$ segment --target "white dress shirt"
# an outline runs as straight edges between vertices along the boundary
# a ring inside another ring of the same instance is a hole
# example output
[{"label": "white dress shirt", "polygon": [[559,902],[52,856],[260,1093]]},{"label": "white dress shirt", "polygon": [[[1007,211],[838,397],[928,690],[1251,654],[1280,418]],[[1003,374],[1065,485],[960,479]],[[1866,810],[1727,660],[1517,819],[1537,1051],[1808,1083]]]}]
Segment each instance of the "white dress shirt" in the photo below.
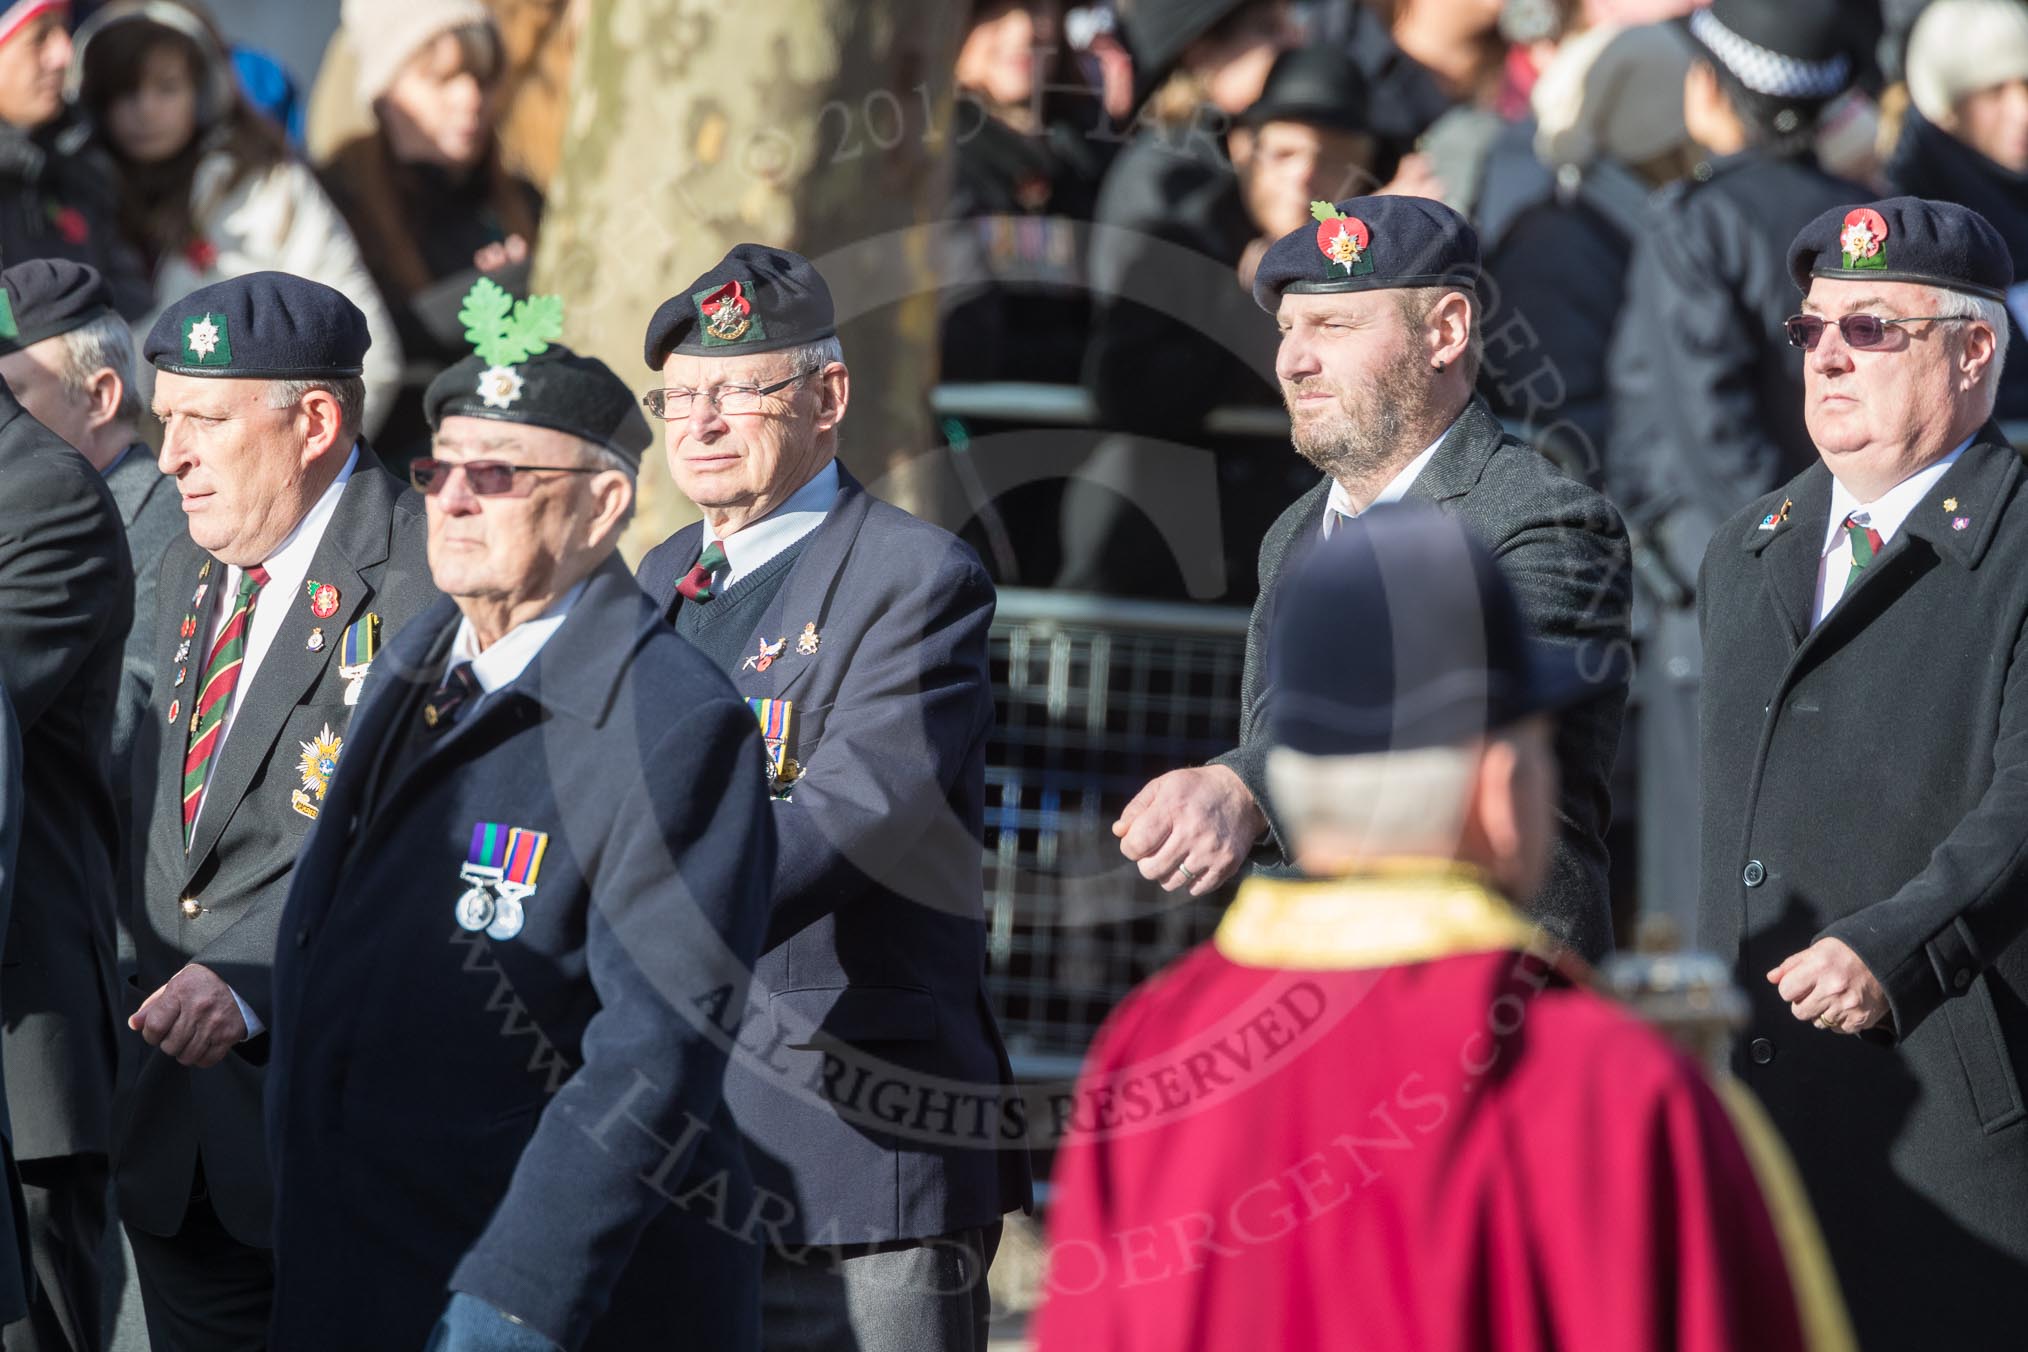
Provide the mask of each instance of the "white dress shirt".
[{"label": "white dress shirt", "polygon": [[1820,624],[1843,595],[1851,576],[1852,553],[1843,525],[1849,515],[1880,534],[1883,549],[1889,545],[1911,512],[1917,507],[1973,441],[1969,437],[1949,453],[1896,485],[1872,503],[1861,503],[1834,477],[1828,519],[1820,557],[1816,604],[1812,625]]},{"label": "white dress shirt", "polygon": [[[292,608],[291,598],[303,592],[313,558],[359,458],[356,443],[336,478],[274,552],[263,563],[270,577],[257,597],[247,625],[246,644],[232,698],[223,717],[211,762],[215,769],[239,711],[262,662]],[[228,564],[217,585],[222,589],[213,612],[201,658],[193,651],[198,682],[202,686],[202,668],[220,631],[231,617],[244,569]],[[264,1023],[237,994],[229,988],[251,1038],[264,1031]],[[200,798],[192,829],[208,803],[208,792]]]},{"label": "white dress shirt", "polygon": [[[1423,471],[1455,424],[1455,420],[1426,449],[1394,476],[1368,507],[1398,501],[1403,498]],[[1322,525],[1323,538],[1330,539],[1341,519],[1348,520],[1360,514],[1352,508],[1349,496],[1343,486],[1333,480]]]},{"label": "white dress shirt", "polygon": [[835,458],[773,511],[722,540],[706,522],[701,546],[706,549],[716,540],[726,550],[727,564],[713,575],[712,584],[715,592],[730,588],[815,530],[825,518],[839,490],[839,470]]},{"label": "white dress shirt", "polygon": [[476,632],[469,618],[461,619],[445,664],[446,673],[460,662],[470,662],[474,678],[485,696],[517,679],[560,627],[588,584],[581,581],[561,596],[537,618],[516,625],[483,651],[478,648]]}]

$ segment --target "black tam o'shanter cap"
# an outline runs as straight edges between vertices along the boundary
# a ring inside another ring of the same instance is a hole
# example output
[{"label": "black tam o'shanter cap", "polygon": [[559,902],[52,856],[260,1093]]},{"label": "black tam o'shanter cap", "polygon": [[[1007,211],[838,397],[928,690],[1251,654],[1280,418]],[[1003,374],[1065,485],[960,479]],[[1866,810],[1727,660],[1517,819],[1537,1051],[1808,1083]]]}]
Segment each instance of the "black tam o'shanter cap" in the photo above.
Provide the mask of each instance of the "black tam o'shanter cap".
[{"label": "black tam o'shanter cap", "polygon": [[433,431],[449,416],[466,416],[552,429],[601,444],[636,466],[654,438],[632,390],[600,359],[582,355],[553,340],[562,334],[563,302],[556,296],[535,296],[516,300],[497,284],[482,278],[467,294],[460,315],[475,351],[434,378],[424,395],[424,412]]},{"label": "black tam o'shanter cap", "polygon": [[1582,647],[1534,639],[1492,554],[1453,516],[1421,504],[1385,504],[1363,512],[1304,554],[1278,593],[1269,638],[1269,720],[1272,743],[1314,756],[1360,755],[1458,744],[1502,729],[1529,715],[1562,709],[1618,687],[1627,677],[1626,663],[1605,652],[1590,654]]},{"label": "black tam o'shanter cap", "polygon": [[1284,292],[1303,294],[1440,286],[1472,291],[1481,268],[1477,232],[1461,215],[1439,202],[1425,198],[1391,195],[1348,199],[1338,204],[1312,203],[1314,222],[1283,236],[1268,248],[1256,273],[1252,294],[1262,309],[1275,313]]},{"label": "black tam o'shanter cap", "polygon": [[29,259],[0,270],[0,354],[10,353],[71,331],[113,312],[112,293],[99,272],[89,265],[62,259]]},{"label": "black tam o'shanter cap", "polygon": [[326,285],[287,273],[267,271],[241,275],[198,289],[164,310],[147,336],[143,357],[159,370],[187,376],[299,380],[359,377],[371,339],[363,313],[345,295]]},{"label": "black tam o'shanter cap", "polygon": [[1812,278],[1905,282],[1934,286],[2003,301],[2016,276],[2015,264],[2003,235],[1979,213],[1958,204],[1911,197],[1896,197],[1863,205],[1833,208],[1810,222],[1791,243],[1788,257],[1790,274],[1799,290],[1808,293]]},{"label": "black tam o'shanter cap", "polygon": [[660,306],[649,322],[644,345],[644,361],[657,372],[672,351],[708,356],[733,356],[792,348],[836,335],[835,315],[828,285],[813,264],[799,253],[744,242],[733,247],[721,262]]}]

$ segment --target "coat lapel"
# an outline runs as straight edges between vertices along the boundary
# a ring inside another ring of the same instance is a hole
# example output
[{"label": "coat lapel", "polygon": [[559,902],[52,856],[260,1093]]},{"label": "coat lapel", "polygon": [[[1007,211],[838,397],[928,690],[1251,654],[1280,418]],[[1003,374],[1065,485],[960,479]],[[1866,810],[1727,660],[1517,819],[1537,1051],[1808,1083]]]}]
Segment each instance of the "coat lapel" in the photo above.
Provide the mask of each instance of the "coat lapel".
[{"label": "coat lapel", "polygon": [[[223,831],[257,773],[276,753],[293,763],[296,747],[276,748],[277,739],[289,716],[336,658],[343,629],[369,611],[372,594],[362,571],[384,562],[389,554],[388,521],[399,486],[362,447],[360,459],[314,554],[306,580],[338,588],[341,608],[327,619],[313,616],[310,596],[300,587],[295,595],[262,596],[260,603],[286,606],[285,617],[250,684],[234,692],[239,706],[210,776],[186,866],[193,875]],[[307,643],[312,628],[323,628],[325,641],[316,652]]]},{"label": "coat lapel", "polygon": [[1791,651],[1799,647],[1811,632],[1824,533],[1827,528],[1832,481],[1829,471],[1819,463],[1791,482],[1786,516],[1777,511],[1777,521],[1771,529],[1762,529],[1759,522],[1749,523],[1740,547],[1759,555],[1767,591]]},{"label": "coat lapel", "polygon": [[[839,470],[840,489],[822,523],[812,532],[768,610],[749,637],[746,652],[758,653],[760,640],[784,640],[783,649],[764,672],[749,666],[733,672],[734,685],[747,698],[783,698],[816,666],[830,603],[853,545],[874,501],[841,464]],[[803,654],[796,649],[806,623],[814,623],[819,645],[818,654]]]},{"label": "coat lapel", "polygon": [[1488,463],[1501,444],[1504,429],[1481,398],[1474,397],[1466,406],[1420,474],[1407,489],[1404,496],[1437,504],[1469,493],[1483,476]]},{"label": "coat lapel", "polygon": [[[167,631],[166,642],[157,655],[155,698],[148,715],[166,720],[173,705],[178,717],[165,727],[156,766],[157,784],[152,827],[162,838],[151,847],[165,851],[163,858],[172,859],[183,850],[181,805],[183,771],[188,748],[193,706],[202,685],[208,641],[218,597],[226,575],[226,566],[194,548],[187,565],[173,580],[166,570],[157,588],[177,587],[176,591],[161,590],[163,611],[178,615]],[[190,602],[208,562],[210,570],[203,580],[210,583],[203,601],[193,607]],[[185,615],[194,620],[193,634],[185,641],[180,626]],[[174,655],[187,640],[186,661],[177,662]],[[180,684],[174,678],[179,667],[186,677]],[[160,804],[176,804],[172,811],[161,811]],[[178,597],[173,611],[168,597]]]}]

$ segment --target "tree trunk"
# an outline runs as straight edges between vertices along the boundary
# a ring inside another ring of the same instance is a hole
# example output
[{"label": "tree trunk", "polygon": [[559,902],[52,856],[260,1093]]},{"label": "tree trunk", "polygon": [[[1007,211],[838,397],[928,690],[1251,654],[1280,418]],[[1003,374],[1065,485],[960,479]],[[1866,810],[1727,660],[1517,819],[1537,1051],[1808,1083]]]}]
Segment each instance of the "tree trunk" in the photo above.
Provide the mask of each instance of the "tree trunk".
[{"label": "tree trunk", "polygon": [[[930,445],[926,393],[935,380],[937,312],[932,221],[940,215],[948,189],[951,72],[966,6],[926,0],[782,0],[734,8],[718,0],[603,0],[593,5],[579,44],[561,165],[552,188],[537,255],[534,288],[566,298],[566,341],[601,358],[641,390],[656,382],[641,361],[642,337],[652,311],[742,240],[788,247],[812,257],[832,288],[852,382],[852,400],[841,438],[841,455],[860,478],[875,482]],[[697,515],[672,484],[658,446],[643,469],[640,513],[623,546],[632,558]]]}]

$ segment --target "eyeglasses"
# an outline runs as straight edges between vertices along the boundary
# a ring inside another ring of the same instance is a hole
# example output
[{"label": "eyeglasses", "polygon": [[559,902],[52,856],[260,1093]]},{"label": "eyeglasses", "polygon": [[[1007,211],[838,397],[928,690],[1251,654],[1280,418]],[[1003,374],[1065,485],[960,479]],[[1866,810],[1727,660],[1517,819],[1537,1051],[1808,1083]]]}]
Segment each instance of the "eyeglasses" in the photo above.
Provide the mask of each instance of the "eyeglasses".
[{"label": "eyeglasses", "polygon": [[694,400],[701,398],[724,414],[744,414],[764,411],[763,399],[817,372],[813,369],[806,369],[768,385],[725,385],[710,390],[698,391],[680,388],[650,390],[641,401],[651,415],[666,421],[678,421],[689,416]]},{"label": "eyeglasses", "polygon": [[478,496],[502,495],[512,490],[515,474],[530,473],[595,474],[602,472],[599,468],[519,465],[493,460],[445,461],[429,458],[419,458],[410,464],[409,475],[412,485],[424,495],[435,495],[449,484],[454,471],[464,471],[469,491]]},{"label": "eyeglasses", "polygon": [[[1845,343],[1851,348],[1863,350],[1877,347],[1885,340],[1887,326],[1928,322],[1948,322],[1967,319],[1972,316],[1941,316],[1886,318],[1861,313],[1840,317],[1836,322]],[[1790,345],[1812,352],[1818,344],[1829,321],[1817,315],[1796,315],[1783,322]]]}]

